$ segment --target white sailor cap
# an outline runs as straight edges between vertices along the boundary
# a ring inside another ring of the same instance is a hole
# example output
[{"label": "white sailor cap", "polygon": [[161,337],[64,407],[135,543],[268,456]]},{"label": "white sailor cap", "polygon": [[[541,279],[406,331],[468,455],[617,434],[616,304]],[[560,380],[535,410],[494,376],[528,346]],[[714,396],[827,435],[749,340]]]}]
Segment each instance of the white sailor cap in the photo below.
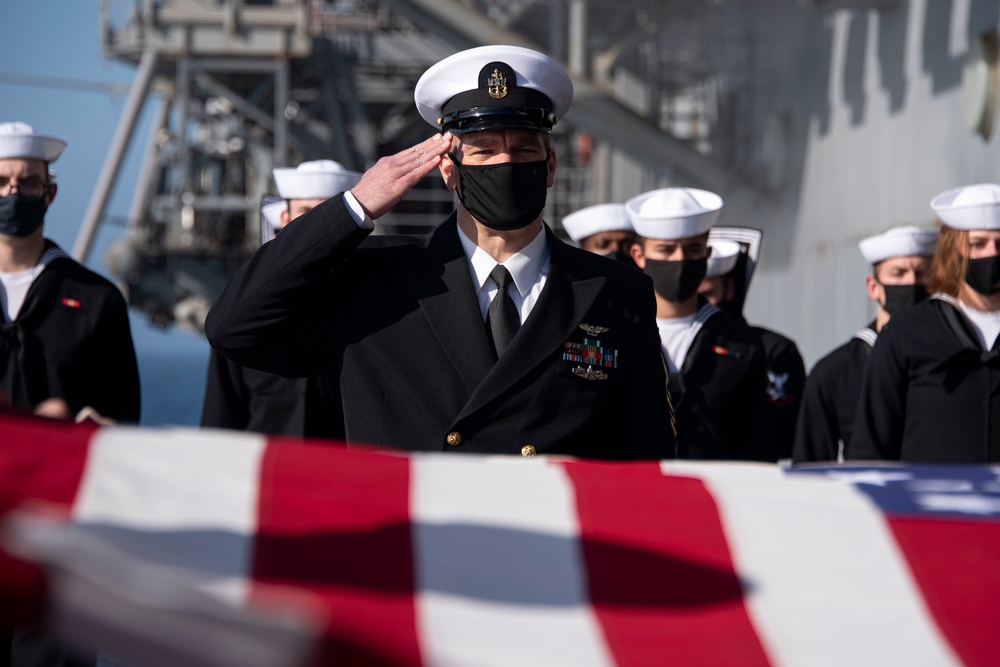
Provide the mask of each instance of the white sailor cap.
[{"label": "white sailor cap", "polygon": [[1000,184],[985,183],[955,188],[944,192],[934,197],[930,203],[931,208],[945,225],[954,229],[965,230],[987,229],[992,230],[1000,229]]},{"label": "white sailor cap", "polygon": [[910,256],[933,256],[939,236],[938,230],[908,225],[891,228],[883,233],[863,239],[858,245],[866,263],[873,265],[893,257]]},{"label": "white sailor cap", "polygon": [[711,249],[711,253],[708,259],[708,266],[706,276],[708,278],[723,276],[730,273],[736,266],[742,248],[740,244],[734,241],[709,238],[708,245]]},{"label": "white sailor cap", "polygon": [[0,126],[0,159],[16,158],[41,160],[46,163],[54,162],[60,155],[66,146],[66,142],[56,138],[35,133],[33,127],[23,122],[2,122]]},{"label": "white sailor cap", "polygon": [[260,220],[260,241],[262,245],[267,242],[275,238],[277,233],[281,228],[281,211],[287,210],[288,204],[286,200],[270,195],[264,195],[262,199],[260,210],[261,215]]},{"label": "white sailor cap", "polygon": [[272,173],[280,196],[285,199],[327,199],[347,190],[356,185],[362,174],[345,169],[341,164],[331,160],[304,161],[295,168],[275,168]]},{"label": "white sailor cap", "polygon": [[675,187],[656,190],[641,194],[628,200],[625,206],[635,230],[642,237],[654,239],[680,239],[692,237],[708,232],[719,216],[723,205],[722,198],[717,194],[700,189]]},{"label": "white sailor cap", "polygon": [[281,212],[287,209],[288,205],[287,201],[283,199],[264,204],[261,208],[261,214],[266,223],[275,231],[281,229]]},{"label": "white sailor cap", "polygon": [[474,48],[454,54],[430,67],[417,82],[414,93],[416,106],[423,119],[443,132],[448,131],[454,134],[496,129],[527,129],[548,133],[569,109],[573,96],[573,84],[567,72],[555,61],[542,53],[522,47],[506,45],[493,45]]},{"label": "white sailor cap", "polygon": [[589,237],[602,232],[615,231],[635,232],[624,205],[619,203],[610,203],[591,206],[576,211],[562,218],[562,225],[571,239],[578,243]]}]

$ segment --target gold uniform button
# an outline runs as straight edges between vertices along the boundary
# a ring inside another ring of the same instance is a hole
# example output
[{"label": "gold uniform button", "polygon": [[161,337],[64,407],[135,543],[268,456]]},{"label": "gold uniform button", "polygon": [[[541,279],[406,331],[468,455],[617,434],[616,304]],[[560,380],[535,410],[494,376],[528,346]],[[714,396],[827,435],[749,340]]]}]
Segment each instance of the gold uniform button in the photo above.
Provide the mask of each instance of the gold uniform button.
[{"label": "gold uniform button", "polygon": [[462,442],[462,435],[458,432],[449,432],[446,437],[446,443],[452,447],[459,446]]},{"label": "gold uniform button", "polygon": [[523,457],[532,457],[536,455],[536,450],[535,446],[528,444],[530,445],[524,445],[521,449],[521,453]]}]

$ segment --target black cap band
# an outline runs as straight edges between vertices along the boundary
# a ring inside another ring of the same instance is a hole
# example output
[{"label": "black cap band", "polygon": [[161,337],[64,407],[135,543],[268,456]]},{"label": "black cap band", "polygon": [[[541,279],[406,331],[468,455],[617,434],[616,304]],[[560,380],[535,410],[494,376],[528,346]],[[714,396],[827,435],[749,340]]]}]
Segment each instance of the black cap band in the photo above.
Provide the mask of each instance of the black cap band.
[{"label": "black cap band", "polygon": [[553,111],[553,104],[549,97],[536,89],[517,86],[516,72],[506,63],[496,61],[488,64],[480,70],[477,89],[462,92],[449,99],[442,107],[441,129],[456,134],[494,129],[526,129],[548,133],[558,120]]}]

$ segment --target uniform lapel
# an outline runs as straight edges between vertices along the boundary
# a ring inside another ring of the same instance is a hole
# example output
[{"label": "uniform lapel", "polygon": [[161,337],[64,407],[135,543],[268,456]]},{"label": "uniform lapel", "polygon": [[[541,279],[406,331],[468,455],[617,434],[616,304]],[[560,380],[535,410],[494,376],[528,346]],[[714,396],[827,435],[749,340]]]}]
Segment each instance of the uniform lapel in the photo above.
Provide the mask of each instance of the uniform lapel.
[{"label": "uniform lapel", "polygon": [[456,218],[454,212],[450,218],[436,229],[429,239],[425,263],[408,264],[406,268],[421,307],[443,350],[471,390],[477,388],[493,367],[493,354],[487,339],[483,320],[480,312],[467,262],[457,235]]},{"label": "uniform lapel", "polygon": [[545,227],[550,250],[550,264],[545,286],[535,306],[503,355],[476,389],[456,420],[458,421],[483,407],[509,389],[559,349],[584,320],[604,286],[605,278],[601,277],[581,279],[574,276],[566,260],[566,245]]}]

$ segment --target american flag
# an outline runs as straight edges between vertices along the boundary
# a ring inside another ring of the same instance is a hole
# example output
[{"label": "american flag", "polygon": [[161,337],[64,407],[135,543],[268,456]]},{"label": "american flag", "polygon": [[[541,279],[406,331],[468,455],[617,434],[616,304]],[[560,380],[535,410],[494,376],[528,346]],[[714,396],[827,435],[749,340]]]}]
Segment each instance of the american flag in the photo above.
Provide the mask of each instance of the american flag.
[{"label": "american flag", "polygon": [[41,604],[52,631],[69,642],[101,651],[136,665],[545,665],[1000,665],[997,625],[1000,620],[1000,468],[869,465],[786,470],[767,464],[676,462],[599,462],[565,459],[391,453],[224,431],[71,425],[26,418],[0,416],[0,511],[4,511],[4,558],[0,560],[0,607],[19,610],[23,621]]}]

